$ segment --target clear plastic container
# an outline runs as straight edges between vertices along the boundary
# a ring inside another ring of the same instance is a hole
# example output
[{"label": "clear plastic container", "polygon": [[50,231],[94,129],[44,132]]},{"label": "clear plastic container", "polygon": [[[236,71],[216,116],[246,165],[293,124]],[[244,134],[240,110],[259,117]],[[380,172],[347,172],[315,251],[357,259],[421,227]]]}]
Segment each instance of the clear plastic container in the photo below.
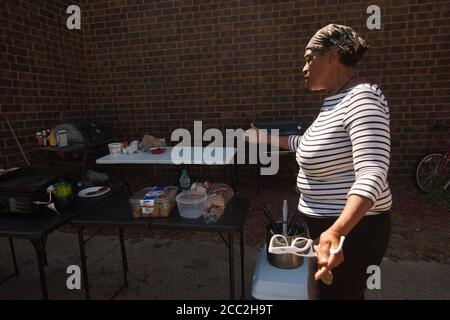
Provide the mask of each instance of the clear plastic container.
[{"label": "clear plastic container", "polygon": [[133,217],[138,218],[150,218],[167,217],[170,215],[170,211],[174,208],[175,204],[175,197],[179,187],[173,186],[166,187],[166,191],[156,198],[154,202],[154,206],[153,210],[143,210],[140,202],[148,192],[150,192],[154,187],[143,188],[132,196],[129,200]]},{"label": "clear plastic container", "polygon": [[207,197],[207,193],[202,193],[194,192],[189,190],[181,193],[176,196],[177,205],[180,215],[185,218],[195,219],[200,217],[203,213],[206,205]]},{"label": "clear plastic container", "polygon": [[167,187],[165,192],[157,198],[156,199],[154,203],[154,207],[153,211],[150,216],[152,218],[157,218],[159,217],[164,218],[169,216],[172,210],[175,206],[175,198],[178,191],[178,187],[174,186],[171,186]]}]

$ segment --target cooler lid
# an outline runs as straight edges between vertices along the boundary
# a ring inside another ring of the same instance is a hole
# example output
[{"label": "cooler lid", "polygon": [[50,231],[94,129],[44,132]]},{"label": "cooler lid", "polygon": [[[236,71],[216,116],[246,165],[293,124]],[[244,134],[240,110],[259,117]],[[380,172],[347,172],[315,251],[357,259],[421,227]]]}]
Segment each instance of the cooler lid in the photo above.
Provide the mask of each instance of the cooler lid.
[{"label": "cooler lid", "polygon": [[252,297],[259,300],[307,300],[308,298],[307,282],[308,276],[308,262],[305,257],[303,264],[297,268],[293,269],[283,269],[272,266],[267,259],[267,255],[266,244],[260,250],[258,259],[253,277],[252,286]]}]

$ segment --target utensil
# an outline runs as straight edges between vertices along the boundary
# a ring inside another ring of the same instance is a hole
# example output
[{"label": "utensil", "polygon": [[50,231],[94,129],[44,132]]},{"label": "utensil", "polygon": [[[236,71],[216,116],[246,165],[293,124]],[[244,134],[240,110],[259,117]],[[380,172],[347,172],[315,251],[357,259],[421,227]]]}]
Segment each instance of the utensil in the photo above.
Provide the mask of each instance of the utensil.
[{"label": "utensil", "polygon": [[[273,254],[268,251],[271,238],[276,234],[271,231],[269,226],[267,226],[266,231],[266,241],[267,259],[270,264],[275,267],[283,269],[294,269],[299,267],[304,263],[304,258],[300,256],[288,253],[284,254]],[[294,229],[293,236],[288,236],[286,237],[288,241],[291,241],[297,237],[305,236],[303,229]],[[278,230],[281,230],[283,221],[280,220],[275,222]]]},{"label": "utensil", "polygon": [[287,201],[286,198],[283,202],[283,208],[282,212],[283,216],[283,235],[287,235],[287,227],[288,227],[287,223],[288,217],[288,212]]},{"label": "utensil", "polygon": [[[317,257],[317,253],[313,250],[313,240],[308,238],[300,237],[296,237],[292,240],[290,244],[288,239],[284,235],[276,234],[271,238],[268,249],[268,252],[279,255],[289,253],[297,256],[304,257]],[[322,282],[327,285],[331,285],[333,281],[333,274],[331,270],[328,270],[321,278]],[[342,250],[343,244],[345,240],[345,236],[341,236],[340,241],[338,247],[334,249],[330,247],[330,254],[336,255]]]},{"label": "utensil", "polygon": [[297,224],[298,221],[301,217],[301,213],[300,215],[298,211],[297,212],[291,219],[288,223],[289,228],[287,234],[289,237]]},{"label": "utensil", "polygon": [[277,230],[275,222],[273,219],[270,211],[266,205],[258,201],[256,203],[260,206],[262,210],[265,215],[270,227],[270,228],[275,235],[277,232]]},{"label": "utensil", "polygon": [[[308,238],[300,237],[296,237],[292,240],[290,245],[288,239],[284,235],[276,234],[271,238],[269,246],[269,252],[275,254],[280,254],[289,253],[300,256],[309,257],[316,257],[317,255],[312,246],[313,240]],[[341,236],[340,241],[338,247],[334,249],[330,247],[330,254],[337,255],[342,249],[343,244],[345,240],[345,236]]]}]

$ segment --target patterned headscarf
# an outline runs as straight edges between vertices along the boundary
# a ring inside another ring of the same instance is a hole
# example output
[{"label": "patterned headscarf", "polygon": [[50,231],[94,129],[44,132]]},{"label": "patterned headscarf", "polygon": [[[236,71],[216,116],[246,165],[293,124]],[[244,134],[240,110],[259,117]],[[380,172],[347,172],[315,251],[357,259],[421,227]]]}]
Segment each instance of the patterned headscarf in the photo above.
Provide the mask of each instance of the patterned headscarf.
[{"label": "patterned headscarf", "polygon": [[337,47],[339,53],[349,55],[355,60],[356,63],[363,54],[369,47],[366,41],[362,38],[351,28],[343,25],[330,24],[316,32],[316,33],[311,39],[306,47],[306,49],[325,51],[333,47]]}]

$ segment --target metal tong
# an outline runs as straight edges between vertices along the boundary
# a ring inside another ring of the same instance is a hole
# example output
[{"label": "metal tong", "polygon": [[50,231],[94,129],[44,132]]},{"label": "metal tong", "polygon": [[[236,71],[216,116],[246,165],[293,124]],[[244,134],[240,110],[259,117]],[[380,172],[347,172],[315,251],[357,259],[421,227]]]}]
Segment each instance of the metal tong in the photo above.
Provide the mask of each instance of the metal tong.
[{"label": "metal tong", "polygon": [[272,230],[273,234],[276,234],[277,232],[276,224],[274,220],[268,207],[264,204],[258,201],[256,203],[258,204],[265,215],[268,222],[271,230]]}]

